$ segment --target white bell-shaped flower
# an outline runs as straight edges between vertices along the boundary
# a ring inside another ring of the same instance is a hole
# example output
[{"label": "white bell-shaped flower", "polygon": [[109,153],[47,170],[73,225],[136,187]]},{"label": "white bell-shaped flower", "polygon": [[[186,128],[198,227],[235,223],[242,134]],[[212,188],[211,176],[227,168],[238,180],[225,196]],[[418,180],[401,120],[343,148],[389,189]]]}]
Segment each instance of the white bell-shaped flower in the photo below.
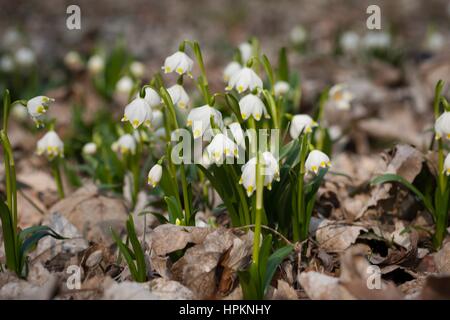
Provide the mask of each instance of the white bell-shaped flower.
[{"label": "white bell-shaped flower", "polygon": [[[150,106],[152,108],[153,108],[160,105],[161,103],[161,99],[157,91],[152,88],[147,86],[144,90],[144,98]],[[140,97],[140,92],[138,92],[136,96],[137,98]]]},{"label": "white bell-shaped flower", "polygon": [[37,143],[37,155],[45,155],[50,161],[56,157],[64,157],[64,144],[55,131],[51,130],[44,135]]},{"label": "white bell-shaped flower", "polygon": [[159,164],[155,164],[150,170],[148,174],[148,184],[154,188],[156,187],[156,185],[160,182],[162,175],[163,169],[161,165]]},{"label": "white bell-shaped flower", "polygon": [[128,104],[125,108],[124,115],[121,121],[126,122],[124,121],[129,121],[135,130],[142,124],[145,126],[150,127],[152,118],[152,109],[144,98],[136,98]]},{"label": "white bell-shaped flower", "polygon": [[242,60],[242,63],[245,65],[249,60],[252,56],[253,50],[252,45],[248,42],[244,42],[239,45],[239,49]]},{"label": "white bell-shaped flower", "polygon": [[15,63],[11,56],[7,55],[5,55],[1,57],[0,62],[0,70],[5,73],[8,73],[14,70],[15,64]]},{"label": "white bell-shaped flower", "polygon": [[189,76],[192,76],[191,73],[193,65],[193,60],[185,53],[181,51],[178,51],[165,59],[164,66],[161,68],[163,69],[165,73],[169,73],[174,72],[178,73],[179,75],[186,74]]},{"label": "white bell-shaped flower", "polygon": [[241,126],[238,122],[234,122],[228,125],[228,126],[234,139],[239,146],[245,146],[245,136]]},{"label": "white bell-shaped flower", "polygon": [[64,57],[64,63],[69,70],[77,71],[81,70],[83,67],[83,62],[81,57],[79,53],[75,51],[69,51]]},{"label": "white bell-shaped flower", "polygon": [[54,99],[44,96],[37,96],[27,101],[27,107],[26,105],[28,112],[37,125],[40,126],[45,117],[45,113],[46,113],[51,103],[55,101]]},{"label": "white bell-shaped flower", "polygon": [[223,78],[225,82],[228,82],[231,78],[233,76],[242,69],[242,67],[238,62],[234,61],[232,61],[226,66],[223,72]]},{"label": "white bell-shaped flower", "polygon": [[253,193],[256,188],[256,170],[257,158],[253,156],[247,163],[242,166],[242,174],[239,183],[243,185],[246,191],[248,197],[250,197]]},{"label": "white bell-shaped flower", "polygon": [[133,76],[139,79],[143,77],[145,74],[145,65],[142,63],[138,61],[135,61],[130,64],[130,71]]},{"label": "white bell-shaped flower", "polygon": [[305,168],[307,172],[312,172],[316,175],[318,173],[320,168],[328,168],[332,165],[331,164],[329,157],[324,153],[318,150],[312,150],[309,154],[305,162]]},{"label": "white bell-shaped flower", "polygon": [[273,179],[274,180],[279,181],[280,179],[280,175],[279,166],[278,162],[274,156],[271,152],[266,151],[262,153],[263,160],[264,178],[264,186],[266,186],[271,191]]},{"label": "white bell-shaped flower", "polygon": [[234,157],[238,158],[238,148],[236,144],[229,138],[225,134],[220,133],[215,135],[213,139],[207,147],[206,150],[210,159],[214,161],[214,163],[218,164],[222,164],[224,160],[224,157]]},{"label": "white bell-shaped flower", "polygon": [[117,93],[126,95],[130,94],[131,90],[133,89],[134,83],[132,79],[128,76],[123,76],[123,77],[119,79],[119,80],[116,84],[116,91]]},{"label": "white bell-shaped flower", "polygon": [[289,92],[290,88],[290,86],[288,82],[284,81],[277,81],[274,85],[274,90],[275,96],[281,96],[285,95]]},{"label": "white bell-shaped flower", "polygon": [[[279,171],[279,167],[278,162],[275,158],[272,153],[267,151],[263,153],[260,162],[260,167],[262,171],[263,177],[263,183],[270,191],[271,189],[273,180],[279,181],[280,176]],[[251,196],[256,188],[256,176],[257,158],[253,156],[242,168],[242,174],[239,183],[243,185],[247,193],[247,196]]]},{"label": "white bell-shaped flower", "polygon": [[119,152],[123,155],[130,154],[134,154],[136,150],[136,141],[134,137],[130,134],[125,134],[120,137],[112,146],[113,151]]},{"label": "white bell-shaped flower", "polygon": [[239,104],[241,115],[243,120],[247,120],[251,115],[258,122],[263,114],[265,118],[270,118],[268,113],[266,107],[261,99],[256,95],[252,94],[248,94],[239,100]]},{"label": "white bell-shaped flower", "polygon": [[191,127],[193,133],[194,139],[198,138],[204,134],[206,130],[211,129],[211,119],[218,128],[222,129],[223,127],[222,114],[214,108],[208,105],[203,106],[192,109],[188,115],[187,120],[187,126]]},{"label": "white bell-shaped flower", "polygon": [[93,75],[97,75],[98,74],[104,70],[105,62],[104,58],[101,56],[97,54],[95,54],[89,58],[87,66],[88,68],[89,73]]},{"label": "white bell-shaped flower", "polygon": [[182,109],[186,109],[188,107],[190,99],[183,86],[179,85],[180,84],[176,84],[167,89],[167,90],[172,100],[173,104],[177,106]]},{"label": "white bell-shaped flower", "polygon": [[448,177],[450,174],[450,152],[446,157],[444,163],[444,172]]},{"label": "white bell-shaped flower", "polygon": [[450,112],[446,111],[439,116],[435,123],[435,125],[436,139],[444,138],[449,139],[450,139]]},{"label": "white bell-shaped flower", "polygon": [[89,142],[84,145],[82,149],[82,153],[86,155],[94,155],[97,151],[97,145],[93,142]]},{"label": "white bell-shaped flower", "polygon": [[22,67],[28,67],[34,64],[36,57],[35,59],[35,54],[31,49],[26,47],[22,47],[15,52],[15,56],[14,57],[17,64]]},{"label": "white bell-shaped flower", "polygon": [[360,43],[360,38],[358,34],[356,32],[352,31],[347,31],[341,35],[339,42],[341,47],[344,52],[351,53],[355,52],[358,50]]},{"label": "white bell-shaped flower", "polygon": [[341,84],[337,84],[330,89],[329,94],[329,101],[332,106],[339,110],[349,110],[351,106],[351,102],[353,99],[353,94],[349,91],[347,89],[345,85]]},{"label": "white bell-shaped flower", "polygon": [[230,79],[226,90],[230,90],[234,88],[240,93],[244,92],[244,91],[248,90],[252,91],[256,89],[262,89],[263,83],[259,76],[250,68],[244,67],[233,75]]},{"label": "white bell-shaped flower", "polygon": [[309,115],[305,115],[301,114],[302,115],[297,115],[293,116],[290,127],[290,134],[292,138],[292,139],[296,139],[303,133],[310,133],[312,132],[312,128],[313,128],[318,125],[317,124]]},{"label": "white bell-shaped flower", "polygon": [[151,119],[153,129],[158,129],[163,126],[164,119],[164,115],[162,111],[160,110],[153,110],[152,113],[152,121]]},{"label": "white bell-shaped flower", "polygon": [[306,41],[307,37],[307,33],[306,29],[302,26],[301,25],[297,25],[291,30],[289,35],[291,42],[295,45],[301,45]]}]

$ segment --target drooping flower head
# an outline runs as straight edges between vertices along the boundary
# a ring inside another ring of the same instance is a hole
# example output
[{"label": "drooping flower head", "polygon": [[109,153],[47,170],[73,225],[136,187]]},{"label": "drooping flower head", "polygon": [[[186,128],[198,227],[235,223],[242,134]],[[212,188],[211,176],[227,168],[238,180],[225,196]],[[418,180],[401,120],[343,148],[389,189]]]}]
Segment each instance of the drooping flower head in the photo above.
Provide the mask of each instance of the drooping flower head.
[{"label": "drooping flower head", "polygon": [[168,92],[172,100],[173,104],[177,106],[182,109],[186,109],[188,107],[190,99],[183,86],[179,85],[180,84],[175,84],[167,89]]},{"label": "drooping flower head", "polygon": [[346,86],[342,84],[337,84],[330,89],[329,94],[329,100],[332,105],[339,110],[349,110],[351,106],[351,102],[353,99],[353,94],[349,91],[348,90]]},{"label": "drooping flower head", "polygon": [[249,61],[252,56],[253,50],[252,45],[248,42],[244,42],[239,45],[239,51],[241,56],[242,62],[244,65]]},{"label": "drooping flower head", "polygon": [[114,151],[121,153],[122,155],[133,154],[135,153],[136,149],[136,141],[135,139],[132,135],[128,134],[124,134],[126,135],[122,135],[116,142],[115,141],[111,147]]},{"label": "drooping flower head", "polygon": [[259,76],[250,68],[244,67],[233,75],[230,79],[226,90],[230,90],[234,88],[240,93],[244,92],[244,91],[248,90],[252,91],[256,89],[262,89],[263,83]]},{"label": "drooping flower head", "polygon": [[270,118],[266,108],[263,102],[257,95],[252,94],[248,94],[242,98],[239,102],[240,111],[242,116],[243,120],[247,120],[251,115],[258,122],[263,114],[265,118]]},{"label": "drooping flower head", "polygon": [[436,139],[444,138],[449,139],[450,139],[450,112],[446,111],[439,116],[435,123],[435,125]]},{"label": "drooping flower head", "polygon": [[309,172],[313,172],[314,174],[318,174],[320,168],[328,168],[332,165],[331,164],[329,157],[324,153],[318,150],[312,150],[309,154],[305,162],[305,169]]},{"label": "drooping flower head", "polygon": [[150,106],[144,98],[136,98],[128,104],[125,108],[124,115],[121,121],[126,122],[124,121],[129,121],[135,130],[142,124],[145,126],[150,127],[152,118],[152,110]]},{"label": "drooping flower head", "polygon": [[284,81],[277,81],[274,85],[274,92],[276,97],[285,95],[289,92],[290,88],[290,86],[288,82]]},{"label": "drooping flower head", "polygon": [[167,73],[175,72],[180,75],[185,74],[186,74],[191,77],[192,77],[191,71],[192,71],[193,64],[193,60],[185,53],[181,51],[178,51],[165,59],[164,65],[162,68],[166,74]]},{"label": "drooping flower head", "polygon": [[222,164],[224,160],[224,157],[234,157],[238,158],[238,148],[236,144],[229,138],[225,134],[220,133],[215,135],[213,139],[206,149],[209,158],[217,164]]},{"label": "drooping flower head", "polygon": [[82,149],[82,153],[86,155],[94,155],[97,151],[97,145],[93,142],[89,142],[84,145]]},{"label": "drooping flower head", "polygon": [[[144,90],[144,98],[150,106],[152,108],[159,106],[161,103],[161,99],[158,93],[152,88],[148,86],[146,86]],[[140,97],[140,92],[138,92],[136,96],[137,98]]]},{"label": "drooping flower head", "polygon": [[444,163],[444,172],[448,177],[450,174],[450,152],[446,157]]},{"label": "drooping flower head", "polygon": [[[260,164],[262,172],[264,176],[264,184],[270,191],[272,184],[273,180],[279,181],[279,167],[278,162],[275,158],[272,153],[267,151],[263,152],[260,160]],[[252,157],[242,168],[242,174],[239,183],[243,185],[247,193],[247,196],[251,196],[256,188],[256,179],[257,157]]]},{"label": "drooping flower head", "polygon": [[139,79],[143,77],[145,74],[145,65],[141,62],[137,61],[133,61],[130,65],[129,69],[130,69],[131,74],[135,77]]},{"label": "drooping flower head", "polygon": [[204,134],[206,130],[211,129],[211,121],[213,121],[216,126],[220,129],[224,128],[223,127],[222,115],[219,111],[212,107],[208,105],[203,106],[192,109],[188,115],[187,120],[187,126],[191,127],[193,133],[194,139],[198,138]]},{"label": "drooping flower head", "polygon": [[64,144],[55,131],[51,130],[46,133],[37,143],[37,155],[45,155],[49,160],[53,160],[56,157],[64,157]]},{"label": "drooping flower head", "polygon": [[290,134],[292,138],[293,139],[297,139],[300,135],[302,133],[311,133],[313,128],[318,125],[317,124],[309,115],[300,114],[302,115],[297,115],[293,116],[291,123],[290,130]]},{"label": "drooping flower head", "polygon": [[234,122],[228,125],[228,126],[234,139],[239,146],[245,147],[245,139],[244,132],[242,129],[241,125],[237,122]]},{"label": "drooping flower head", "polygon": [[130,93],[134,86],[133,79],[128,76],[123,76],[123,77],[119,79],[119,80],[116,84],[116,88],[115,88],[117,93],[126,95],[130,94]]},{"label": "drooping flower head", "polygon": [[87,66],[90,74],[94,75],[98,74],[104,70],[105,62],[103,57],[97,54],[94,55],[89,58]]},{"label": "drooping flower head", "polygon": [[223,72],[223,78],[225,82],[228,82],[231,78],[233,76],[242,69],[242,67],[238,62],[234,61],[232,61],[226,66]]},{"label": "drooping flower head", "polygon": [[158,183],[160,182],[162,175],[163,168],[162,167],[160,164],[155,164],[150,170],[148,174],[148,184],[154,188],[155,188]]},{"label": "drooping flower head", "polygon": [[55,101],[54,99],[44,96],[37,96],[27,101],[27,106],[26,106],[29,114],[35,122],[37,126],[41,126],[43,123],[44,118],[45,120],[45,114],[47,111],[51,103]]}]

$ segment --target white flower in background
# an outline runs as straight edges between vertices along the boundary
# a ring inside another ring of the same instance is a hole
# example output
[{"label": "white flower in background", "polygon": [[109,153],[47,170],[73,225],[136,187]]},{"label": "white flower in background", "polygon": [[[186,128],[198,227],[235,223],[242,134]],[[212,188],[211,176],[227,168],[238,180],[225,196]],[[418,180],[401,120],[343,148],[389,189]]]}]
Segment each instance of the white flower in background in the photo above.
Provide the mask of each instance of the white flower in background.
[{"label": "white flower in background", "polygon": [[223,72],[223,78],[225,82],[228,82],[231,78],[234,75],[242,69],[242,67],[238,62],[234,61],[232,61],[226,66]]},{"label": "white flower in background", "polygon": [[160,164],[155,164],[150,170],[148,174],[148,184],[155,188],[158,183],[160,182],[162,175],[163,168],[162,167]]},{"label": "white flower in background", "polygon": [[94,55],[89,58],[87,66],[88,67],[88,71],[93,75],[95,75],[103,71],[104,70],[105,62],[104,58],[101,56],[97,54]]},{"label": "white flower in background", "polygon": [[180,51],[178,51],[165,59],[164,65],[162,68],[166,74],[167,73],[175,72],[180,75],[185,74],[192,77],[191,71],[192,71],[193,64],[193,60],[185,53]]},{"label": "white flower in background", "polygon": [[113,151],[121,153],[122,155],[131,154],[129,153],[134,154],[136,150],[136,141],[135,139],[132,135],[128,134],[124,134],[126,135],[122,135],[116,142],[115,141],[111,147]]},{"label": "white flower in background", "polygon": [[290,127],[290,134],[292,138],[292,139],[296,139],[303,133],[311,133],[313,128],[317,126],[317,124],[309,115],[305,115],[301,114],[302,115],[297,115],[293,116]]},{"label": "white flower in background", "polygon": [[215,135],[213,139],[207,147],[206,150],[208,154],[209,159],[213,160],[217,164],[223,164],[224,157],[234,157],[238,158],[238,148],[236,144],[229,138],[225,134],[220,133]]},{"label": "white flower in background", "polygon": [[[144,97],[143,97],[152,108],[159,106],[161,103],[161,99],[158,93],[153,88],[149,87],[145,87],[144,92]],[[138,92],[136,96],[137,98],[140,97],[140,92]]]},{"label": "white flower in background", "polygon": [[15,52],[15,60],[19,66],[24,67],[28,67],[35,63],[35,55],[33,51],[29,48],[25,47],[22,47]]},{"label": "white flower in background", "polygon": [[187,120],[187,126],[191,127],[192,129],[194,139],[198,138],[204,134],[206,130],[211,129],[211,120],[218,127],[221,129],[223,128],[222,114],[214,108],[208,105],[203,106],[192,109],[188,115]]},{"label": "white flower in background", "polygon": [[242,128],[238,122],[234,122],[228,125],[232,135],[239,146],[245,146],[245,137]]},{"label": "white flower in background", "polygon": [[239,44],[239,49],[242,60],[242,62],[244,65],[249,61],[252,56],[253,52],[253,49],[251,44],[247,42],[246,42]]},{"label": "white flower in background", "polygon": [[176,84],[167,89],[167,90],[172,100],[173,104],[177,106],[182,109],[186,109],[188,106],[190,99],[183,86],[179,85],[180,84]]},{"label": "white flower in background", "polygon": [[123,76],[123,77],[119,79],[119,80],[116,84],[116,92],[120,94],[123,94],[128,95],[131,91],[133,88],[134,84],[132,79],[128,76]]},{"label": "white flower in background", "polygon": [[329,157],[324,153],[318,150],[312,150],[309,154],[305,162],[305,168],[307,172],[312,172],[316,175],[318,173],[320,168],[328,168],[332,165],[331,164]]},{"label": "white flower in background", "polygon": [[448,177],[450,174],[450,154],[448,154],[445,159],[444,164],[444,172]]},{"label": "white flower in background", "polygon": [[128,104],[125,108],[124,115],[121,121],[126,122],[124,121],[129,121],[135,130],[142,124],[145,126],[150,127],[152,118],[152,110],[150,106],[145,99],[141,98],[136,98]]},{"label": "white flower in background", "polygon": [[[269,152],[263,152],[260,161],[260,165],[262,172],[264,176],[264,184],[270,191],[273,180],[279,180],[279,167],[278,162],[273,155]],[[253,156],[242,168],[242,174],[239,183],[243,185],[247,193],[247,196],[250,197],[253,193],[256,188],[256,172],[257,158]]]},{"label": "white flower in background", "polygon": [[82,153],[86,155],[92,155],[96,154],[97,150],[97,145],[93,142],[89,142],[84,145],[82,149]]},{"label": "white flower in background", "polygon": [[37,143],[37,155],[45,155],[50,161],[56,157],[63,157],[63,152],[64,146],[62,141],[56,133],[55,131],[51,130],[44,135]]},{"label": "white flower in background", "polygon": [[443,49],[445,45],[445,38],[441,33],[437,32],[432,32],[427,38],[426,45],[427,49],[428,49],[435,52]]},{"label": "white flower in background", "polygon": [[367,32],[363,39],[363,44],[366,49],[375,49],[386,48],[390,46],[391,44],[391,37],[389,33],[377,31]]},{"label": "white flower in background", "polygon": [[307,37],[307,33],[304,27],[297,25],[291,30],[290,35],[290,39],[292,43],[296,45],[300,45],[304,43],[305,42]]},{"label": "white flower in background", "polygon": [[437,139],[443,138],[450,139],[450,112],[445,112],[439,116],[435,123],[436,140]]},{"label": "white flower in background", "polygon": [[77,71],[81,70],[83,67],[83,62],[81,57],[78,52],[74,51],[69,51],[64,57],[64,63],[69,70]]},{"label": "white flower in background", "polygon": [[248,90],[252,91],[256,89],[262,89],[263,83],[259,76],[250,68],[244,67],[233,75],[230,79],[226,90],[230,90],[234,88],[240,93],[244,92],[244,91]]},{"label": "white flower in background", "polygon": [[44,96],[37,96],[27,101],[27,107],[26,105],[28,112],[38,126],[40,126],[51,103],[55,101],[54,99]]},{"label": "white flower in background", "polygon": [[163,112],[160,110],[153,110],[152,113],[152,127],[155,129],[157,129],[163,126],[164,116]]},{"label": "white flower in background", "polygon": [[154,133],[154,135],[157,139],[161,139],[164,140],[166,137],[166,131],[164,127],[162,127],[158,128]]},{"label": "white flower in background", "polygon": [[8,55],[4,55],[0,60],[0,70],[3,72],[8,73],[14,70],[14,60]]},{"label": "white flower in background", "polygon": [[145,74],[145,65],[142,63],[138,61],[133,61],[130,65],[130,71],[133,76],[137,78],[142,78]]},{"label": "white flower in background", "polygon": [[342,84],[337,84],[332,87],[329,92],[329,101],[333,106],[339,110],[349,110],[351,106],[351,102],[353,99],[353,94],[349,91],[348,91],[346,86]]},{"label": "white flower in background", "polygon": [[258,122],[261,118],[263,114],[265,118],[271,118],[268,114],[265,106],[263,102],[257,95],[252,94],[248,94],[239,100],[239,104],[241,115],[243,120],[247,120],[251,115]]},{"label": "white flower in background", "polygon": [[22,36],[20,32],[16,29],[10,29],[6,31],[3,37],[2,41],[5,48],[10,48],[17,47],[20,43],[22,40]]},{"label": "white flower in background", "polygon": [[360,38],[358,34],[356,32],[352,31],[346,31],[346,32],[342,34],[339,41],[341,47],[343,51],[348,53],[355,52],[356,52],[359,46],[360,42]]},{"label": "white flower in background", "polygon": [[274,86],[274,90],[275,96],[282,96],[288,93],[290,89],[290,86],[288,82],[284,81],[277,81]]},{"label": "white flower in background", "polygon": [[24,121],[28,116],[28,112],[26,106],[24,106],[20,104],[14,104],[14,105],[11,111],[11,115],[16,119],[20,121]]}]

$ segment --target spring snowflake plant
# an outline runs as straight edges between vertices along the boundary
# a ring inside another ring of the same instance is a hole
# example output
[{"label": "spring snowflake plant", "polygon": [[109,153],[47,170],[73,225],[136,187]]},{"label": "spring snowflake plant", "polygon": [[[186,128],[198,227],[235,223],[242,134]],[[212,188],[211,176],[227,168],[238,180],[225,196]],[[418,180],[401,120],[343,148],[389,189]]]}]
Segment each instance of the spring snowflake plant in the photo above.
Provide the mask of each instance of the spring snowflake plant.
[{"label": "spring snowflake plant", "polygon": [[[433,244],[436,249],[440,248],[447,233],[450,203],[450,184],[449,180],[450,170],[450,155],[444,156],[445,145],[445,141],[450,139],[450,107],[447,101],[442,95],[442,90],[444,86],[444,81],[438,81],[435,90],[434,105],[433,103],[435,117],[434,134],[437,145],[438,163],[435,175],[427,175],[425,181],[422,183],[411,184],[402,177],[395,174],[385,174],[376,178],[372,182],[373,184],[390,183],[400,183],[414,193],[434,219],[435,225],[435,231],[433,237]],[[433,150],[434,144],[434,139],[429,148]],[[443,111],[440,107],[443,106]]]},{"label": "spring snowflake plant", "polygon": [[[3,126],[0,132],[0,142],[3,148],[5,172],[6,194],[6,201],[0,200],[0,217],[3,233],[3,238],[6,260],[6,268],[11,271],[15,272],[19,277],[26,278],[28,271],[27,257],[29,252],[36,248],[37,244],[43,237],[50,236],[57,239],[65,239],[47,226],[35,226],[22,230],[18,226],[17,195],[17,186],[14,156],[13,151],[8,136],[8,118],[12,106],[19,104],[25,106],[27,103],[23,101],[16,101],[11,105],[9,91],[6,90],[3,97]],[[49,131],[39,144],[38,149],[41,148],[42,152],[53,158],[59,156],[62,152],[62,142],[53,131]],[[50,101],[49,98],[38,97],[27,102],[29,103],[35,101]],[[38,107],[36,110],[44,109],[44,106]],[[36,120],[34,115],[31,113],[29,108],[30,115]],[[45,112],[42,111],[37,113],[40,115]],[[41,116],[38,121],[42,121]]]}]

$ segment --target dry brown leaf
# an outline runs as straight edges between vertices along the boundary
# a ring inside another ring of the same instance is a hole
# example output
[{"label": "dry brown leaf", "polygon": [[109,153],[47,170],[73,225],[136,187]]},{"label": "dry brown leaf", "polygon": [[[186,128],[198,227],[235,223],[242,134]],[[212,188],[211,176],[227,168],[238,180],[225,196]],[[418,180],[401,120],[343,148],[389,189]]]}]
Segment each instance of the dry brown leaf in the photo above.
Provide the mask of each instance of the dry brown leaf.
[{"label": "dry brown leaf", "polygon": [[156,296],[160,299],[167,300],[193,300],[197,298],[195,294],[189,289],[178,282],[169,280],[162,278],[158,278],[150,281],[149,285],[151,293]]},{"label": "dry brown leaf", "polygon": [[434,254],[434,260],[437,270],[437,272],[442,273],[450,274],[450,242],[447,242],[438,252]]},{"label": "dry brown leaf", "polygon": [[274,291],[273,296],[272,294],[272,299],[277,300],[297,300],[298,298],[297,292],[296,292],[294,288],[289,285],[286,281],[279,279],[277,282],[277,287]]},{"label": "dry brown leaf", "polygon": [[342,252],[355,242],[362,231],[368,232],[365,228],[360,226],[346,225],[332,221],[328,220],[323,220],[319,225],[316,232],[316,239],[320,245],[323,250],[330,252]]}]

